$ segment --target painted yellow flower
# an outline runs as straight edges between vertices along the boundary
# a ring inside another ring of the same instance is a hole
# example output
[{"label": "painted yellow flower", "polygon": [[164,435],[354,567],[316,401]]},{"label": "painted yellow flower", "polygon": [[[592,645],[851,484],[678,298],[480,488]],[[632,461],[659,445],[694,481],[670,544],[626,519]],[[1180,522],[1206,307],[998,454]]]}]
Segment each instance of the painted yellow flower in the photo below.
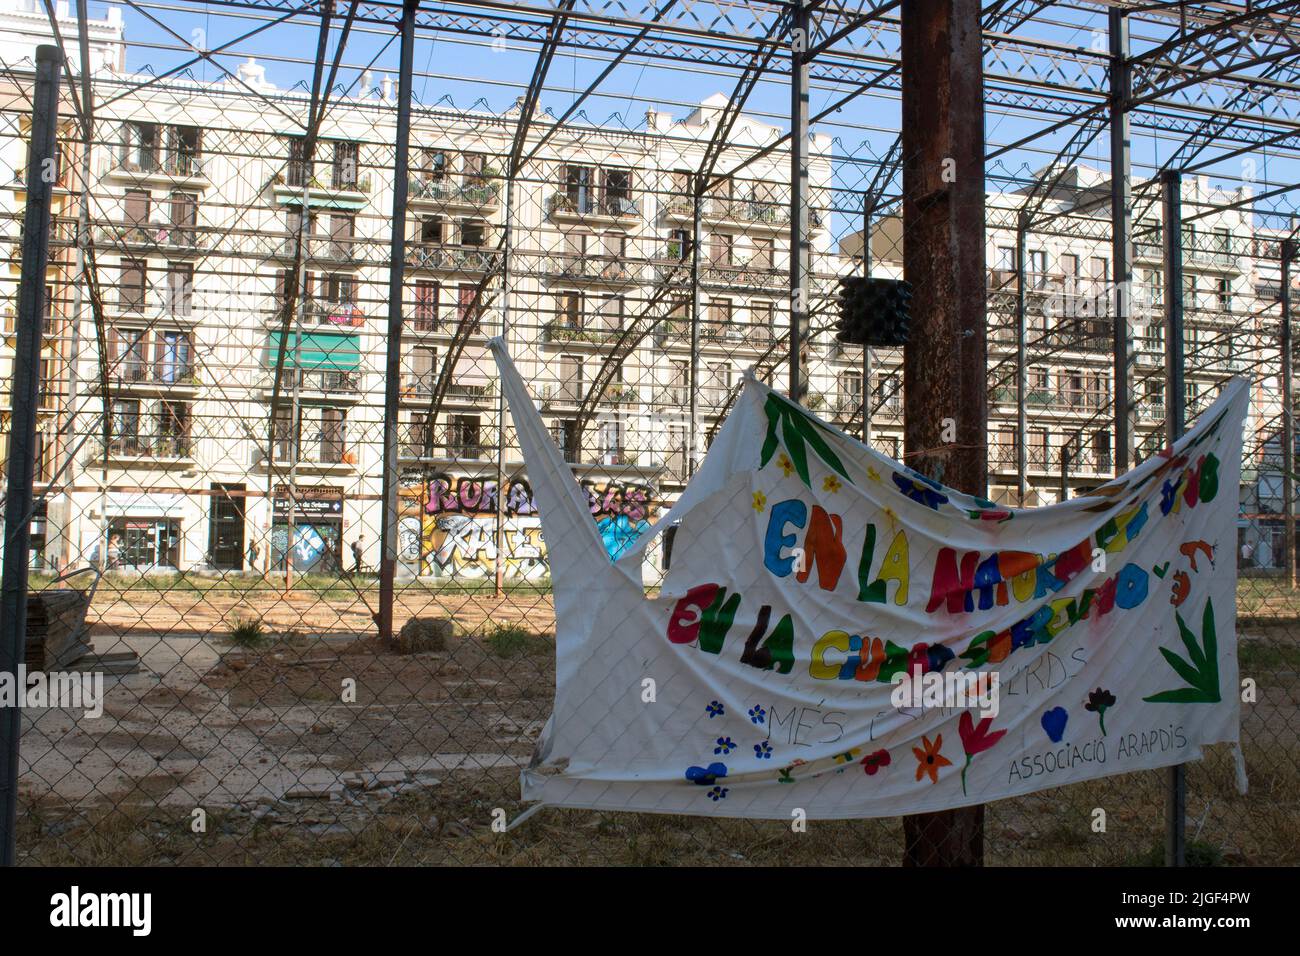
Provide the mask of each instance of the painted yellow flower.
[{"label": "painted yellow flower", "polygon": [[869,479],[876,482],[880,482],[881,478],[879,474],[872,465],[867,468],[867,474]]},{"label": "painted yellow flower", "polygon": [[777,459],[778,466],[787,478],[794,472],[794,465],[787,455],[784,451]]},{"label": "painted yellow flower", "polygon": [[823,481],[823,490],[828,492],[835,493],[839,491],[842,487],[842,482],[834,475],[827,475]]},{"label": "painted yellow flower", "polygon": [[765,509],[766,501],[766,496],[760,492],[753,492],[753,509],[757,512],[761,512]]}]

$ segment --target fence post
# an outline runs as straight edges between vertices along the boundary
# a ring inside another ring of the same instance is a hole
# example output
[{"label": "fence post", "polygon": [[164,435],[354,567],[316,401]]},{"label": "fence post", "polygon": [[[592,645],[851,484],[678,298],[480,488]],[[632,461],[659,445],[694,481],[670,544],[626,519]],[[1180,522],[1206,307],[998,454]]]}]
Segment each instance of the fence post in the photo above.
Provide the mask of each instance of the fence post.
[{"label": "fence post", "polygon": [[1015,253],[1016,285],[1016,324],[1017,346],[1016,384],[1018,409],[1017,414],[1016,449],[1018,507],[1026,507],[1028,478],[1027,421],[1027,326],[1026,303],[1026,244],[1028,225],[1028,216],[1022,212],[1018,218]]},{"label": "fence post", "polygon": [[1294,260],[1296,245],[1295,240],[1285,238],[1280,245],[1281,275],[1280,308],[1281,314],[1280,347],[1282,390],[1282,472],[1287,581],[1290,588],[1295,589],[1297,585],[1295,492],[1294,488],[1295,446],[1293,355],[1291,320],[1291,267]]},{"label": "fence post", "polygon": [[[1183,435],[1185,411],[1183,303],[1183,260],[1181,210],[1181,171],[1165,170],[1161,177],[1163,189],[1163,214],[1166,344],[1165,355],[1166,369],[1167,437],[1170,445]],[[1166,787],[1166,831],[1165,862],[1167,866],[1180,867],[1185,864],[1185,817],[1186,787],[1185,766],[1181,764],[1168,768]]]},{"label": "fence post", "polygon": [[804,354],[808,331],[808,313],[810,300],[811,260],[808,166],[810,59],[811,33],[811,14],[807,0],[792,0],[791,101],[790,311],[789,395],[792,401],[803,402],[808,385]]},{"label": "fence post", "polygon": [[1114,369],[1115,475],[1120,475],[1129,469],[1133,459],[1132,362],[1130,327],[1132,307],[1132,211],[1129,103],[1131,92],[1129,25],[1125,11],[1113,8],[1109,11],[1110,69],[1110,135],[1112,258],[1112,279],[1115,291],[1114,299],[1113,336]]},{"label": "fence post", "polygon": [[[58,114],[58,95],[62,58],[56,46],[37,46],[31,132],[26,165],[26,196],[11,403],[10,444],[4,522],[5,534],[2,577],[0,581],[0,673],[16,678],[26,656],[26,617],[30,524],[32,515],[37,413],[40,384],[40,356],[43,333],[52,191],[55,178],[55,144]],[[12,706],[0,708],[0,859],[0,865],[14,866],[16,855],[17,792],[22,714],[19,699]]]},{"label": "fence post", "polygon": [[392,642],[394,594],[398,546],[398,412],[401,380],[406,230],[406,210],[409,186],[409,151],[415,16],[415,2],[408,0],[404,5],[400,29],[399,73],[392,216],[390,224],[390,255],[385,367],[386,371],[383,433],[382,514],[379,579],[378,637],[385,643]]}]

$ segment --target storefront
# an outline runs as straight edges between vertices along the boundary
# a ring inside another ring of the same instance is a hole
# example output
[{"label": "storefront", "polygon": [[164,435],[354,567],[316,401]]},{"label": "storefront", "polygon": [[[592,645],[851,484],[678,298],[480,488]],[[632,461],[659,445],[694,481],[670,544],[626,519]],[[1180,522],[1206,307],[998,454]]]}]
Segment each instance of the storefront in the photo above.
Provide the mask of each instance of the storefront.
[{"label": "storefront", "polygon": [[296,487],[292,504],[294,534],[291,548],[289,538],[290,498],[287,488],[278,485],[274,496],[271,550],[274,569],[284,569],[287,552],[292,555],[292,568],[299,573],[337,574],[344,566],[342,555],[343,489],[336,487]]},{"label": "storefront", "polygon": [[[181,566],[184,497],[180,495],[147,493],[110,493],[106,504],[107,508],[105,569],[112,571],[131,571],[178,570]],[[98,558],[99,550],[97,545],[91,552]]]}]

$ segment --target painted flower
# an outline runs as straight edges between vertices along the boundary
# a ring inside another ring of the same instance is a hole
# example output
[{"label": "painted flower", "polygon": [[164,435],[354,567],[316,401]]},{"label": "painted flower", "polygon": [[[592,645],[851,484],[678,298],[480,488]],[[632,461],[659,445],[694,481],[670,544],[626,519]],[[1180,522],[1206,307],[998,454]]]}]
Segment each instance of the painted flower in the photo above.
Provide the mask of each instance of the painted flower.
[{"label": "painted flower", "polygon": [[766,496],[761,492],[753,492],[752,507],[756,512],[760,512],[764,511],[766,503]]},{"label": "painted flower", "polygon": [[1085,710],[1096,712],[1099,717],[1101,732],[1106,735],[1104,720],[1104,711],[1116,703],[1115,695],[1099,687],[1089,694],[1085,706]]},{"label": "painted flower", "polygon": [[756,705],[748,710],[748,715],[752,723],[757,725],[765,723],[766,711],[761,705]]},{"label": "painted flower", "polygon": [[791,768],[787,767],[778,769],[778,783],[793,783],[796,781],[791,774]]},{"label": "painted flower", "polygon": [[766,740],[754,745],[755,755],[756,759],[770,759],[772,755],[773,750],[770,744]]},{"label": "painted flower", "polygon": [[706,707],[706,711],[711,719],[717,716],[723,715],[726,712],[724,706],[721,702],[714,700]]},{"label": "painted flower", "polygon": [[716,745],[714,749],[715,755],[720,754],[729,754],[736,746],[735,742],[729,737],[719,737],[716,741]]},{"label": "painted flower", "polygon": [[878,772],[880,768],[889,766],[891,762],[891,758],[889,752],[885,749],[881,749],[864,757],[860,762],[863,767],[864,773],[868,775],[874,775]]},{"label": "painted flower", "polygon": [[835,493],[842,489],[842,482],[834,475],[827,475],[823,480],[823,490],[827,492]]},{"label": "painted flower", "polygon": [[795,468],[793,463],[786,453],[782,452],[777,459],[777,464],[785,476],[788,477],[794,472]]},{"label": "painted flower", "polygon": [[928,774],[933,785],[938,783],[938,772],[941,767],[951,765],[951,761],[944,757],[940,752],[942,745],[942,734],[937,734],[933,744],[926,735],[922,737],[924,749],[916,747],[911,748],[918,762],[915,780],[920,781],[922,777]]},{"label": "painted flower", "polygon": [[959,720],[958,730],[966,757],[961,773],[963,793],[966,794],[966,773],[975,755],[990,749],[1007,733],[1006,728],[989,734],[992,721],[992,717],[984,717],[977,725],[973,721],[970,711],[963,711]]},{"label": "painted flower", "polygon": [[717,786],[715,786],[707,792],[707,796],[716,803],[720,800],[725,798],[729,792],[728,788]]},{"label": "painted flower", "polygon": [[880,475],[873,466],[868,466],[867,475],[870,480],[877,482],[881,481]]},{"label": "painted flower", "polygon": [[849,751],[837,754],[833,758],[836,763],[846,764],[852,762],[860,752],[860,748],[854,748]]}]

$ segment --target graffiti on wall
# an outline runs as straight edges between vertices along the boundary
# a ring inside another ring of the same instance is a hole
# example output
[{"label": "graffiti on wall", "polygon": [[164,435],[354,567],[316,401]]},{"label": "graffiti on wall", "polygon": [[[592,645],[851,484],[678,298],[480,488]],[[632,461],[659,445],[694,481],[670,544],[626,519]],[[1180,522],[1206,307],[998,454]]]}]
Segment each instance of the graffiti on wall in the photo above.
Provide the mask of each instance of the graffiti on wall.
[{"label": "graffiti on wall", "polygon": [[[421,477],[405,482],[402,492],[408,511],[401,523],[400,544],[403,561],[420,566],[420,573],[441,577],[494,575],[497,559],[496,521],[499,503],[503,514],[503,562],[505,577],[531,579],[547,574],[544,544],[532,489],[526,479],[509,480],[501,497],[495,479],[439,475],[424,483]],[[587,480],[581,482],[604,546],[611,559],[618,559],[649,528],[656,506],[652,491],[644,486]]]}]

